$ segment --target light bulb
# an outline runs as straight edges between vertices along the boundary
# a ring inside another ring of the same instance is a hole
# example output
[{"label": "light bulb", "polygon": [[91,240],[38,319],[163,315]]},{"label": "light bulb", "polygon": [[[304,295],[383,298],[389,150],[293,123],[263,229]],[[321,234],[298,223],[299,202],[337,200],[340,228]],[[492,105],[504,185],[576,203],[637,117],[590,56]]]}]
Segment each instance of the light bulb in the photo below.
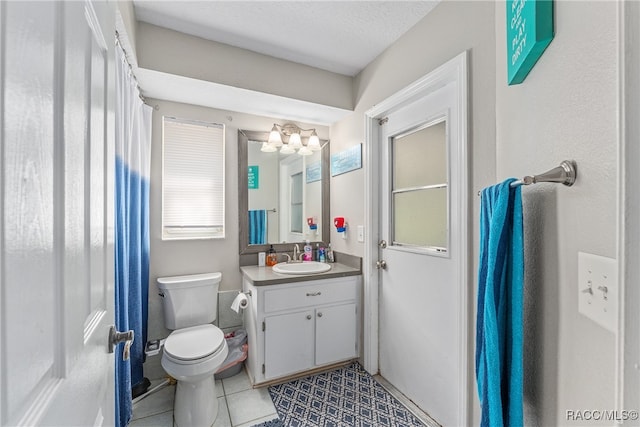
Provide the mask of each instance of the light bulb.
[{"label": "light bulb", "polygon": [[261,149],[262,152],[273,152],[277,151],[277,148],[274,146],[266,142],[263,142]]},{"label": "light bulb", "polygon": [[276,125],[274,123],[274,125],[270,133],[268,140],[269,144],[275,147],[281,147],[283,144],[281,136],[279,131],[278,130]]},{"label": "light bulb", "polygon": [[288,145],[290,144],[284,144],[280,150],[280,153],[283,154],[291,154],[297,152],[293,148]]},{"label": "light bulb", "polygon": [[298,151],[298,154],[304,156],[312,155],[313,153],[313,152],[310,148],[306,146],[302,146]]},{"label": "light bulb", "polygon": [[289,140],[289,144],[292,148],[296,149],[302,147],[302,143],[301,138],[299,133],[292,133]]},{"label": "light bulb", "polygon": [[320,144],[320,142],[315,130],[314,130],[309,138],[307,146],[312,150],[314,151],[318,151],[322,148]]}]

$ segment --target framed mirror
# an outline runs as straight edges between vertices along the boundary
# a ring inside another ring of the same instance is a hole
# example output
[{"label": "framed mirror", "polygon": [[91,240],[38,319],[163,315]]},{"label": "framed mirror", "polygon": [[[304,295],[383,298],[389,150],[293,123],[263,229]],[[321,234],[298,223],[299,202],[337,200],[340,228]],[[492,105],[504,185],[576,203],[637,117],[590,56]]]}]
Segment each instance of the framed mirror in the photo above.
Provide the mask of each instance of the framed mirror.
[{"label": "framed mirror", "polygon": [[304,157],[296,152],[289,154],[283,154],[278,150],[271,152],[261,152],[263,144],[268,141],[269,132],[238,130],[239,196],[239,240],[240,254],[251,254],[268,251],[271,244],[277,252],[292,252],[294,244],[302,244],[308,239],[315,246],[316,242],[329,243],[330,230],[329,209],[329,169],[330,165],[329,140],[320,140],[322,149]]}]

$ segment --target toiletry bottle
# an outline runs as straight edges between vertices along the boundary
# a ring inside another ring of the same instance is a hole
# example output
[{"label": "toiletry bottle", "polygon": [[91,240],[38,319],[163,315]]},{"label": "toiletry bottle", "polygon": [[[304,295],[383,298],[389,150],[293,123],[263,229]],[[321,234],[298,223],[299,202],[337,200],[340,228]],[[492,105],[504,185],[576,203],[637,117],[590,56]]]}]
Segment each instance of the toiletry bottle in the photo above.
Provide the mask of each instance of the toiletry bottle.
[{"label": "toiletry bottle", "polygon": [[320,246],[318,250],[318,261],[323,263],[326,262],[326,252],[324,247]]},{"label": "toiletry bottle", "polygon": [[313,259],[313,249],[309,241],[308,239],[304,247],[304,251],[303,260],[306,261],[312,261]]},{"label": "toiletry bottle", "polygon": [[319,256],[320,258],[320,248],[319,243],[316,243],[315,255],[314,260],[316,261],[320,261]]},{"label": "toiletry bottle", "polygon": [[331,243],[329,243],[327,248],[325,257],[326,255],[327,262],[331,263],[335,262],[334,254],[332,249],[331,247]]},{"label": "toiletry bottle", "polygon": [[273,247],[273,245],[270,245],[270,246],[267,257],[266,264],[268,266],[273,266],[277,264],[277,255]]}]

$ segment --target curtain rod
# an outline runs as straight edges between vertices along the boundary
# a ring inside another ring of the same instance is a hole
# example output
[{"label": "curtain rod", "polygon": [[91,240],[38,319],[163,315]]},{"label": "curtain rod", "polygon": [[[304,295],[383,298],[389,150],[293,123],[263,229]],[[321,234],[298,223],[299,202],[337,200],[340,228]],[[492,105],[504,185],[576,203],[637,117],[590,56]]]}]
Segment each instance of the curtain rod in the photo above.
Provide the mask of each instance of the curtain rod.
[{"label": "curtain rod", "polygon": [[123,52],[125,61],[129,68],[131,75],[136,83],[136,87],[138,91],[138,96],[144,103],[148,105],[144,96],[142,95],[140,85],[139,87],[139,82],[135,74],[132,66],[128,58],[129,56],[122,43],[120,40],[120,36],[118,31],[115,31],[116,39],[116,43],[120,48]]}]

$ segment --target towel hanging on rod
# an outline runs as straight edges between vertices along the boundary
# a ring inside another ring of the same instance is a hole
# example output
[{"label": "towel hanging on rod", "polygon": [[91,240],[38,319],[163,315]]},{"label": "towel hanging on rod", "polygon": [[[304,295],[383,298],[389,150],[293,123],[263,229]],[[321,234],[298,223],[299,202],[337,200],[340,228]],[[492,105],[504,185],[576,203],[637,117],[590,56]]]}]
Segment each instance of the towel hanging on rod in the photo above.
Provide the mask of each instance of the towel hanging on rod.
[{"label": "towel hanging on rod", "polygon": [[[566,186],[572,186],[575,182],[577,175],[577,166],[574,160],[565,160],[560,163],[560,165],[548,171],[538,175],[526,176],[519,180],[513,181],[510,185],[511,187],[515,187],[523,185],[529,185],[539,183],[560,183]],[[478,191],[478,196],[480,196],[482,192]]]}]

